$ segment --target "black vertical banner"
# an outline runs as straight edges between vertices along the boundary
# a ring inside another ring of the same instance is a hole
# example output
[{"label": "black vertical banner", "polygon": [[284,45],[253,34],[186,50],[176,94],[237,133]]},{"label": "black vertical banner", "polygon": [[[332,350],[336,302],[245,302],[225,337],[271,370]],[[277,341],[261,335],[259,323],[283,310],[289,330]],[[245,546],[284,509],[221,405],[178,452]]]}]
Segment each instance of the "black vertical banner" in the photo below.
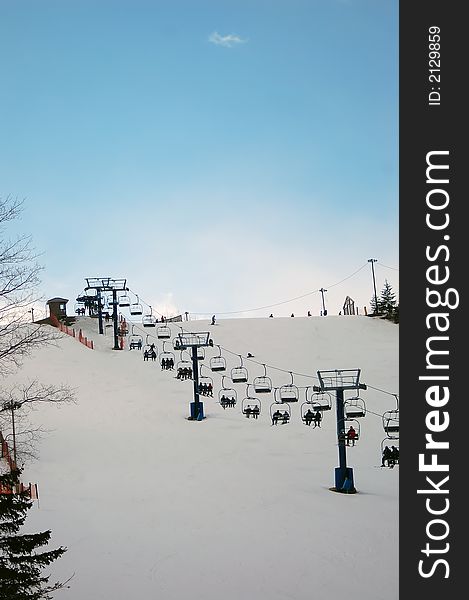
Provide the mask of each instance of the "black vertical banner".
[{"label": "black vertical banner", "polygon": [[463,14],[464,2],[427,0],[423,2],[400,2],[400,295],[400,409],[401,413],[400,516],[400,598],[447,599],[466,593],[462,573],[462,565],[465,555],[463,530],[469,517],[463,487],[469,479],[469,466],[463,464],[468,436],[468,404],[464,384],[464,376],[469,367],[465,341],[468,328],[464,314],[466,305],[467,251],[465,242],[469,237],[465,207],[469,200],[464,184],[469,169],[466,164],[467,110],[463,105],[469,74],[466,64],[467,22]]}]

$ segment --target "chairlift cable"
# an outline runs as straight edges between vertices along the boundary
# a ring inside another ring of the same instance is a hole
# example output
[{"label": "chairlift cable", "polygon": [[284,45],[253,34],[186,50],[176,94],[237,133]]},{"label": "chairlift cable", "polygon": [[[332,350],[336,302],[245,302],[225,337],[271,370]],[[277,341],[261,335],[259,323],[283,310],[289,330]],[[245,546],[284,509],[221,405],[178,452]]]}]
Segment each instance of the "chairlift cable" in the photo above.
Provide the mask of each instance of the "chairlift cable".
[{"label": "chairlift cable", "polygon": [[[221,311],[199,312],[189,312],[189,314],[201,316],[211,314],[227,315],[232,314],[239,314],[247,312],[252,312],[269,308],[271,308],[292,302],[306,297],[316,293],[321,292],[319,288],[299,296],[283,301],[277,303],[256,308],[234,311],[223,312]],[[363,269],[367,266],[367,262],[358,269],[355,272],[336,283],[329,285],[328,288],[334,287],[340,284],[354,276]]]}]

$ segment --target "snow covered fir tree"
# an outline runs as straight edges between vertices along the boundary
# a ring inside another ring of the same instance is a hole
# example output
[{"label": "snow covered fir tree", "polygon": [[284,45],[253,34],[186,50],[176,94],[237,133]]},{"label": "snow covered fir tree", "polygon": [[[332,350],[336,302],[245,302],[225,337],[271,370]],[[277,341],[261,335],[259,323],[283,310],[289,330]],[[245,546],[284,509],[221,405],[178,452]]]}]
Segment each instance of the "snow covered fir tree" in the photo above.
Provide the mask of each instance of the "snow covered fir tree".
[{"label": "snow covered fir tree", "polygon": [[381,315],[385,319],[391,320],[397,324],[399,321],[399,305],[396,300],[396,296],[391,286],[386,279],[383,288],[379,297],[377,299],[374,295],[370,303],[371,309],[373,314]]},{"label": "snow covered fir tree", "polygon": [[0,475],[0,600],[33,600],[52,599],[51,593],[67,585],[59,582],[49,583],[50,576],[46,576],[42,574],[43,569],[57,559],[67,550],[63,546],[52,550],[38,551],[48,544],[51,536],[50,530],[32,534],[20,533],[33,502],[29,497],[29,489],[22,490],[20,483],[21,470],[17,469],[8,473]]}]

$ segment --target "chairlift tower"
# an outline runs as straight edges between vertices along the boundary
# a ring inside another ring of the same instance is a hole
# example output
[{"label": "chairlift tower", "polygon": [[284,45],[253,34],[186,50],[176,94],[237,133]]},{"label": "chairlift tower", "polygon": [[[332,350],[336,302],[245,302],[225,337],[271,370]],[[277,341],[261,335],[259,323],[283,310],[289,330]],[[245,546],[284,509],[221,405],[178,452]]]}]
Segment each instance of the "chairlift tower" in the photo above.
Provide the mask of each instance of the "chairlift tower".
[{"label": "chairlift tower", "polygon": [[349,369],[347,370],[325,370],[316,372],[321,386],[313,386],[313,390],[319,392],[336,392],[336,408],[339,467],[335,468],[335,487],[330,490],[343,493],[356,493],[356,489],[354,484],[353,469],[347,466],[346,453],[344,400],[344,390],[351,390],[366,389],[366,385],[359,382],[361,369]]},{"label": "chairlift tower", "polygon": [[213,346],[213,342],[210,338],[210,332],[200,332],[196,333],[188,332],[182,332],[178,334],[179,344],[178,349],[182,351],[191,348],[192,369],[193,377],[193,385],[194,401],[190,403],[190,415],[187,420],[193,420],[200,421],[205,418],[203,408],[203,404],[200,400],[199,389],[199,366],[198,349],[209,346]]},{"label": "chairlift tower", "polygon": [[116,279],[107,277],[105,278],[85,278],[87,285],[84,290],[93,289],[96,291],[98,302],[99,333],[104,334],[102,316],[101,292],[112,292],[113,317],[114,350],[119,350],[120,348],[118,332],[118,320],[117,309],[118,303],[117,292],[129,291],[126,284],[126,279]]}]

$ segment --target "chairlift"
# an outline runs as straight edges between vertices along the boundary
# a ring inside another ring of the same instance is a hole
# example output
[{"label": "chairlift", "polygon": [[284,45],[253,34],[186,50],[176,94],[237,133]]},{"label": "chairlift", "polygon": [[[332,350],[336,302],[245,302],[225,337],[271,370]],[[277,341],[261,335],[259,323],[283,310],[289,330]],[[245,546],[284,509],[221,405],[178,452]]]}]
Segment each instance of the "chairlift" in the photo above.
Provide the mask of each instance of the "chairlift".
[{"label": "chairlift", "polygon": [[385,432],[389,439],[395,440],[399,439],[399,409],[385,411],[382,417],[383,427]]},{"label": "chairlift", "polygon": [[240,361],[240,367],[235,367],[231,369],[231,378],[233,383],[247,383],[248,379],[248,373],[247,369],[243,365],[243,363],[241,355],[239,355]]},{"label": "chairlift", "polygon": [[219,353],[219,355],[211,358],[210,361],[210,367],[213,372],[222,372],[226,371],[226,362],[225,358],[221,355],[221,350],[220,345],[218,345]]},{"label": "chairlift", "polygon": [[237,391],[233,388],[227,387],[226,388],[224,384],[225,376],[222,376],[222,387],[219,391],[218,396],[218,400],[219,404],[223,407],[223,409],[229,408],[233,408],[236,404],[237,400]]},{"label": "chairlift", "polygon": [[[344,417],[346,418],[342,421],[343,425],[340,431],[339,436],[339,442],[342,441],[348,446],[353,446],[360,438],[360,424],[358,420],[351,418]],[[355,431],[355,436],[353,441],[348,434],[351,426]]]},{"label": "chairlift", "polygon": [[300,409],[300,413],[301,419],[304,424],[308,426],[318,427],[322,421],[323,417],[323,413],[319,407],[310,402],[302,402]]},{"label": "chairlift", "polygon": [[140,335],[135,333],[134,331],[134,327],[132,324],[132,331],[128,341],[129,349],[130,350],[137,349],[141,349],[143,344],[143,337]]},{"label": "chairlift", "polygon": [[272,383],[271,378],[267,376],[266,370],[266,366],[267,365],[263,364],[264,370],[264,375],[255,377],[253,382],[254,388],[256,393],[270,393],[272,390]]},{"label": "chairlift", "polygon": [[192,366],[192,362],[189,358],[185,358],[184,351],[180,351],[180,359],[176,365],[176,369],[177,373],[176,377],[182,380],[189,379],[193,378]]},{"label": "chairlift", "polygon": [[285,403],[274,402],[270,407],[270,417],[273,425],[282,424],[286,424],[290,422],[291,418],[291,408],[289,404]]},{"label": "chairlift", "polygon": [[152,309],[150,306],[150,313],[143,316],[142,319],[142,325],[145,327],[155,327],[157,322],[157,318],[152,314]]},{"label": "chairlift", "polygon": [[313,406],[312,410],[317,411],[327,411],[332,409],[332,395],[328,392],[315,392],[309,385],[305,391],[305,403]]},{"label": "chairlift", "polygon": [[179,339],[179,337],[175,337],[174,339],[173,337],[173,349],[177,351],[177,350],[181,350],[181,343]]},{"label": "chairlift", "polygon": [[[392,469],[395,465],[399,465],[399,439],[387,437],[382,440],[381,445],[381,450],[382,466],[387,466]],[[392,452],[394,446],[394,453],[390,456],[391,461],[388,460],[388,464],[386,465],[382,464],[384,463],[384,450],[386,446],[391,446],[390,450]]]},{"label": "chairlift", "polygon": [[196,350],[196,354],[197,360],[204,360],[205,358],[205,351],[204,347],[200,346],[198,346]]},{"label": "chairlift", "polygon": [[198,382],[199,388],[198,390],[200,394],[208,396],[213,396],[213,380],[210,376],[206,376],[202,375],[202,366],[201,364],[199,380]]},{"label": "chairlift", "polygon": [[130,307],[131,302],[130,297],[128,294],[123,294],[118,297],[118,303],[119,307],[123,308],[124,307]]},{"label": "chairlift", "polygon": [[246,392],[246,397],[242,401],[241,407],[242,413],[248,418],[253,417],[251,418],[257,419],[260,414],[261,410],[261,403],[259,399],[255,397],[249,396],[249,383]]},{"label": "chairlift", "polygon": [[149,339],[150,335],[148,333],[146,336],[145,343],[142,348],[142,352],[145,353],[146,350],[146,352],[150,352],[154,351],[158,356],[158,349],[155,344],[155,343],[150,341]]},{"label": "chairlift", "polygon": [[357,396],[352,397],[344,400],[344,409],[345,417],[352,419],[361,418],[366,416],[366,408],[364,400],[357,395]]},{"label": "chairlift", "polygon": [[167,325],[158,325],[157,330],[157,338],[160,339],[170,339],[171,337],[171,330],[169,326]]},{"label": "chairlift", "polygon": [[76,314],[80,314],[82,310],[86,308],[86,306],[84,302],[77,302],[74,307],[75,311]]},{"label": "chairlift", "polygon": [[138,295],[136,301],[136,302],[131,304],[129,309],[131,317],[132,316],[138,316],[143,314],[143,308],[141,304],[140,305]]},{"label": "chairlift", "polygon": [[163,342],[163,346],[159,361],[161,366],[163,366],[163,360],[168,361],[168,360],[172,361],[172,362],[174,366],[175,357],[174,353],[170,351],[165,350],[165,342]]},{"label": "chairlift", "polygon": [[288,402],[298,402],[299,398],[299,390],[297,386],[293,382],[293,374],[294,373],[290,372],[291,380],[291,384],[286,384],[278,388],[278,394],[279,400],[277,401],[281,403]]}]

